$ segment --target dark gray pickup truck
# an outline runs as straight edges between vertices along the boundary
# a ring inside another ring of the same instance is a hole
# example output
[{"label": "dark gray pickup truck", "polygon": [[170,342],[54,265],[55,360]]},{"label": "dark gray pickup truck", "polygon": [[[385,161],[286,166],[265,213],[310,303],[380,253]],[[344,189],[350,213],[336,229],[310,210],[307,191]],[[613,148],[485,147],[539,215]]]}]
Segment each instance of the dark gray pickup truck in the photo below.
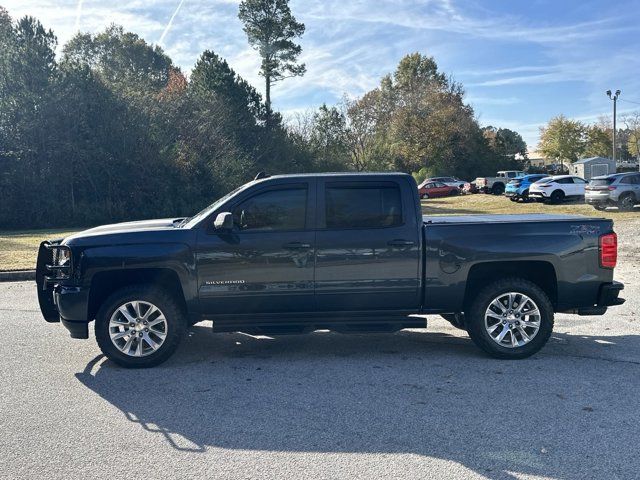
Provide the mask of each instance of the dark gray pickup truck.
[{"label": "dark gray pickup truck", "polygon": [[524,358],[542,349],[552,331],[555,311],[600,316],[611,306],[625,302],[618,296],[624,285],[612,280],[617,257],[617,239],[610,220],[577,216],[537,215],[422,216],[415,180],[410,175],[392,174],[287,175],[259,178],[236,189],[193,217],[133,222],[97,227],[60,240],[41,243],[36,274],[40,307],[47,322],[62,322],[74,338],[88,338],[88,324],[95,319],[95,335],[101,350],[114,362],[129,367],[148,367],[164,361],[174,352],[188,326],[204,319],[213,320],[213,331],[276,335],[327,329],[339,332],[391,332],[406,328],[425,328],[425,314],[440,314],[455,326],[466,330],[479,348],[498,358]]}]

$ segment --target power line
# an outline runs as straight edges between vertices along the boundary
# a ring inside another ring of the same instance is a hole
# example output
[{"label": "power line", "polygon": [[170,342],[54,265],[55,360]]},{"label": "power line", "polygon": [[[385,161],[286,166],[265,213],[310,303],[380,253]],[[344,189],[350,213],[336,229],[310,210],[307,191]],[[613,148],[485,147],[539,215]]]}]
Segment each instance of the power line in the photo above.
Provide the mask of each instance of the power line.
[{"label": "power line", "polygon": [[626,99],[621,99],[619,100],[627,103],[637,104],[635,105],[640,105],[640,102],[631,101]]}]

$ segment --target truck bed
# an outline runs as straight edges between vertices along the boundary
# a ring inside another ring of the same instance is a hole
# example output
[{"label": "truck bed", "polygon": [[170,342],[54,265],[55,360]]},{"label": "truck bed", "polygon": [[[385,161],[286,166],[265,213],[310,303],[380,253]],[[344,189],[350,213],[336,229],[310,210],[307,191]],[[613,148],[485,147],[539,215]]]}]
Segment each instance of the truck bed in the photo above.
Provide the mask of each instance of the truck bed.
[{"label": "truck bed", "polygon": [[449,215],[445,216],[423,215],[423,223],[428,224],[459,224],[482,223],[480,224],[493,223],[552,222],[580,222],[601,221],[606,219],[598,217],[588,217],[580,215],[539,214],[479,214],[475,215]]}]

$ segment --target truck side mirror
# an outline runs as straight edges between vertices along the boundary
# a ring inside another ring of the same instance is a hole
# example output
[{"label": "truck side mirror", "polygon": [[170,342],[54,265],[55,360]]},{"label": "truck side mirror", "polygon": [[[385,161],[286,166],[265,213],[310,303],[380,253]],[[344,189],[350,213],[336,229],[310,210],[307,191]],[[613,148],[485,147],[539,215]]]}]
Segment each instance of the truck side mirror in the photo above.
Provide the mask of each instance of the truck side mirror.
[{"label": "truck side mirror", "polygon": [[214,222],[214,226],[216,230],[231,230],[233,227],[233,218],[232,213],[228,212],[220,212],[217,216]]}]

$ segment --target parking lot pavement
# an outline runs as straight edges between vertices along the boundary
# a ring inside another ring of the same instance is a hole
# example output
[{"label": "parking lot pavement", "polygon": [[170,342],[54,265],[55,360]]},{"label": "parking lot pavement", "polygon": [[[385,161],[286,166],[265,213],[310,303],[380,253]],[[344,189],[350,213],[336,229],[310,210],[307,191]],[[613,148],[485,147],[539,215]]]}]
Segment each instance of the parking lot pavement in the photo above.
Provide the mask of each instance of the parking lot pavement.
[{"label": "parking lot pavement", "polygon": [[[640,327],[637,283],[624,290],[628,303],[602,317],[557,316],[556,333],[542,353],[524,361],[497,361],[483,356],[464,335],[436,317],[429,317],[430,329],[406,331],[390,335],[343,335],[328,333],[272,338],[255,338],[238,334],[211,334],[206,322],[195,326],[173,359],[156,369],[133,371],[122,369],[103,358],[93,341],[72,340],[60,325],[46,324],[39,316],[33,282],[3,284],[0,293],[1,478],[212,478],[570,478],[637,478],[640,389]],[[631,260],[617,277],[633,276]]]}]

